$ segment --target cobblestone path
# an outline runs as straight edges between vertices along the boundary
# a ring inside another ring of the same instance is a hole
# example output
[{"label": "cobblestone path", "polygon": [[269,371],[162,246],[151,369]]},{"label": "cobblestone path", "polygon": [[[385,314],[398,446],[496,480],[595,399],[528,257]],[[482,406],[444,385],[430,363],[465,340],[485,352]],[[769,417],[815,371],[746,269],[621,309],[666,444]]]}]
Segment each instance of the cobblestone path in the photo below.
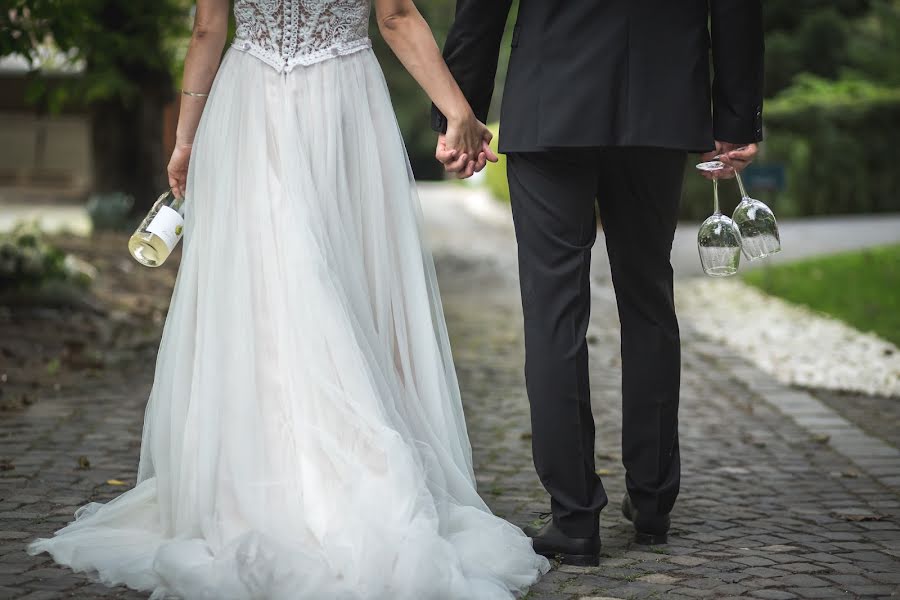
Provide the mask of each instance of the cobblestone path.
[{"label": "cobblestone path", "polygon": [[[593,319],[590,335],[593,403],[597,427],[597,458],[611,502],[600,517],[604,549],[601,565],[595,568],[556,567],[529,592],[529,600],[625,598],[900,598],[900,486],[895,485],[896,450],[816,415],[820,407],[803,392],[779,386],[722,349],[700,338],[683,322],[683,385],[680,417],[683,479],[669,544],[652,551],[631,545],[630,529],[616,508],[624,490],[620,451],[619,337],[613,296],[602,267],[597,267]],[[0,425],[0,459],[14,460],[15,469],[0,471],[0,598],[146,598],[123,588],[110,590],[54,565],[46,555],[31,558],[22,550],[27,539],[47,534],[70,520],[73,510],[88,500],[107,500],[124,488],[106,483],[110,479],[133,483],[136,473],[142,414],[152,374],[152,360],[134,372],[90,382],[27,407],[23,413],[3,415]],[[497,513],[520,525],[527,524],[550,505],[531,465],[528,410],[522,375],[521,313],[514,273],[514,249],[508,228],[477,222],[454,208],[442,209],[438,197],[427,214],[474,450],[480,491]],[[89,457],[90,469],[79,469],[78,456]],[[835,440],[818,426],[835,427]],[[805,410],[812,421],[797,417]]]}]

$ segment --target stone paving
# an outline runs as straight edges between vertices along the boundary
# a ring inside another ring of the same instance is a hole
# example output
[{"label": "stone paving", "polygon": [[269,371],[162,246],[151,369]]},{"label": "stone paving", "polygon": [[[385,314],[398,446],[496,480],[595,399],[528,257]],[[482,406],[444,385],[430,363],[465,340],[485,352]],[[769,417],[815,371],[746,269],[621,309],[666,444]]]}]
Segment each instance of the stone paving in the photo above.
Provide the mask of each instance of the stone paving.
[{"label": "stone paving", "polygon": [[[612,294],[601,267],[597,279],[590,344],[598,466],[611,500],[600,519],[604,550],[599,568],[556,567],[530,590],[528,600],[627,598],[885,598],[900,597],[900,486],[888,485],[892,473],[865,468],[834,449],[829,438],[799,424],[776,406],[795,401],[799,392],[779,385],[683,324],[682,406],[680,411],[683,481],[668,545],[652,549],[632,545],[629,526],[616,509],[624,489],[620,450],[619,336]],[[0,422],[0,459],[14,459],[15,469],[0,471],[0,598],[146,598],[124,588],[108,589],[54,565],[48,556],[29,557],[22,548],[28,539],[49,533],[70,520],[74,509],[89,500],[107,500],[122,491],[107,480],[135,481],[141,421],[152,372],[151,358],[136,371],[89,381],[52,398],[44,398],[17,414],[5,414]],[[508,229],[467,221],[456,214],[452,232],[428,210],[435,236],[440,281],[469,423],[480,490],[495,512],[523,526],[549,505],[531,465],[528,409],[522,374],[521,314],[514,272],[514,249]],[[78,468],[81,455],[90,459],[90,469]]]},{"label": "stone paving", "polygon": [[[528,599],[674,598],[900,598],[900,483],[896,449],[869,437],[842,420],[839,429],[820,429],[831,422],[812,420],[828,409],[804,391],[782,386],[718,344],[707,341],[682,321],[683,367],[680,419],[683,478],[668,545],[651,549],[631,544],[631,529],[617,508],[625,489],[620,450],[620,386],[618,321],[606,266],[594,256],[595,289],[590,342],[592,398],[597,429],[597,465],[611,500],[600,518],[605,557],[598,568],[557,567],[530,591]],[[521,315],[515,279],[509,263],[514,260],[509,229],[481,227],[469,231],[483,253],[492,234],[496,239],[489,261],[444,235],[444,257],[438,263],[456,360],[467,405],[480,488],[496,512],[523,526],[550,504],[531,469],[527,401],[523,393]],[[846,456],[831,448],[832,439],[826,431],[845,444]],[[867,461],[858,457],[865,450],[871,453]]]},{"label": "stone paving", "polygon": [[[900,398],[894,398],[879,396],[870,396],[862,394],[847,392],[838,392],[826,390],[817,390],[813,393],[819,401],[837,411],[868,433],[883,440],[896,448],[900,448]],[[878,419],[873,419],[872,415],[879,415]]]},{"label": "stone paving", "polygon": [[[607,299],[596,299],[591,334],[592,389],[597,435],[598,466],[611,500],[600,519],[605,555],[598,568],[560,567],[543,578],[531,591],[528,599],[633,598],[711,598],[752,597],[765,599],[900,596],[900,493],[876,481],[829,447],[828,442],[791,422],[732,373],[718,348],[684,330],[683,400],[680,415],[683,469],[682,491],[674,513],[669,545],[651,550],[631,544],[630,527],[617,510],[624,490],[624,474],[620,459],[620,408],[617,325],[614,308]],[[527,410],[519,368],[522,359],[516,296],[498,276],[475,277],[461,264],[454,268],[461,275],[449,277],[450,264],[442,264],[444,291],[453,328],[455,355],[469,411],[479,484],[496,512],[524,526],[549,504],[531,468]],[[769,392],[793,394],[791,390]]]}]

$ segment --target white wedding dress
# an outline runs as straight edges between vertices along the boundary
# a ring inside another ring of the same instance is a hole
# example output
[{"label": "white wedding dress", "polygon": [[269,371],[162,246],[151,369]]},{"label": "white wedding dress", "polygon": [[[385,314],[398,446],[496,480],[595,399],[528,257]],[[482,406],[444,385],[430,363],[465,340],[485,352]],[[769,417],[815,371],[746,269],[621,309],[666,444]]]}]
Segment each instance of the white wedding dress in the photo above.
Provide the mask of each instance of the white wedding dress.
[{"label": "white wedding dress", "polygon": [[262,599],[509,599],[532,584],[549,567],[520,529],[493,515],[476,492],[469,445],[431,256],[423,245],[420,209],[408,161],[383,76],[367,37],[369,0],[237,0],[234,9],[239,29],[218,70],[196,135],[186,187],[187,204],[183,256],[158,355],[154,382],[146,410],[136,486],[106,503],[91,502],[77,509],[75,520],[49,537],[30,542],[28,553],[49,552],[56,561],[104,583],[152,591],[151,598]]}]

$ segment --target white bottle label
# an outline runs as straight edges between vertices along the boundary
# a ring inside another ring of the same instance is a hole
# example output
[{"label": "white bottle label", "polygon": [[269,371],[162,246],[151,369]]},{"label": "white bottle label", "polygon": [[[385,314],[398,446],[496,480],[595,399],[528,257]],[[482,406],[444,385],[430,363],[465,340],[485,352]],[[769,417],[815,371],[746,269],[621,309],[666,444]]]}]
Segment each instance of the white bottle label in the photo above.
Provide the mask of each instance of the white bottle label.
[{"label": "white bottle label", "polygon": [[167,206],[162,206],[157,214],[146,228],[148,232],[155,234],[161,238],[171,252],[182,236],[184,221],[183,217],[175,210]]}]

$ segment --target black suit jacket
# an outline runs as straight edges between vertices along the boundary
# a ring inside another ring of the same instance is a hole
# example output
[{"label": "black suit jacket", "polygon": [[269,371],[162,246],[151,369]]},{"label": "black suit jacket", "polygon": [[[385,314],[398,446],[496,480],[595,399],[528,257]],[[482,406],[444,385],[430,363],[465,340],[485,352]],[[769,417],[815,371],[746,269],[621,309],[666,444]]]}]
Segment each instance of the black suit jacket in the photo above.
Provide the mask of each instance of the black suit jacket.
[{"label": "black suit jacket", "polygon": [[[555,147],[590,146],[653,146],[699,151],[713,150],[715,140],[746,144],[762,140],[763,39],[761,0],[521,0],[513,35],[511,55],[501,110],[500,150],[504,152],[540,150]],[[512,0],[457,0],[456,18],[444,46],[444,58],[479,120],[486,120],[494,84],[501,40]],[[445,132],[446,118],[433,106],[432,128]],[[710,47],[715,77],[710,82]]]}]

